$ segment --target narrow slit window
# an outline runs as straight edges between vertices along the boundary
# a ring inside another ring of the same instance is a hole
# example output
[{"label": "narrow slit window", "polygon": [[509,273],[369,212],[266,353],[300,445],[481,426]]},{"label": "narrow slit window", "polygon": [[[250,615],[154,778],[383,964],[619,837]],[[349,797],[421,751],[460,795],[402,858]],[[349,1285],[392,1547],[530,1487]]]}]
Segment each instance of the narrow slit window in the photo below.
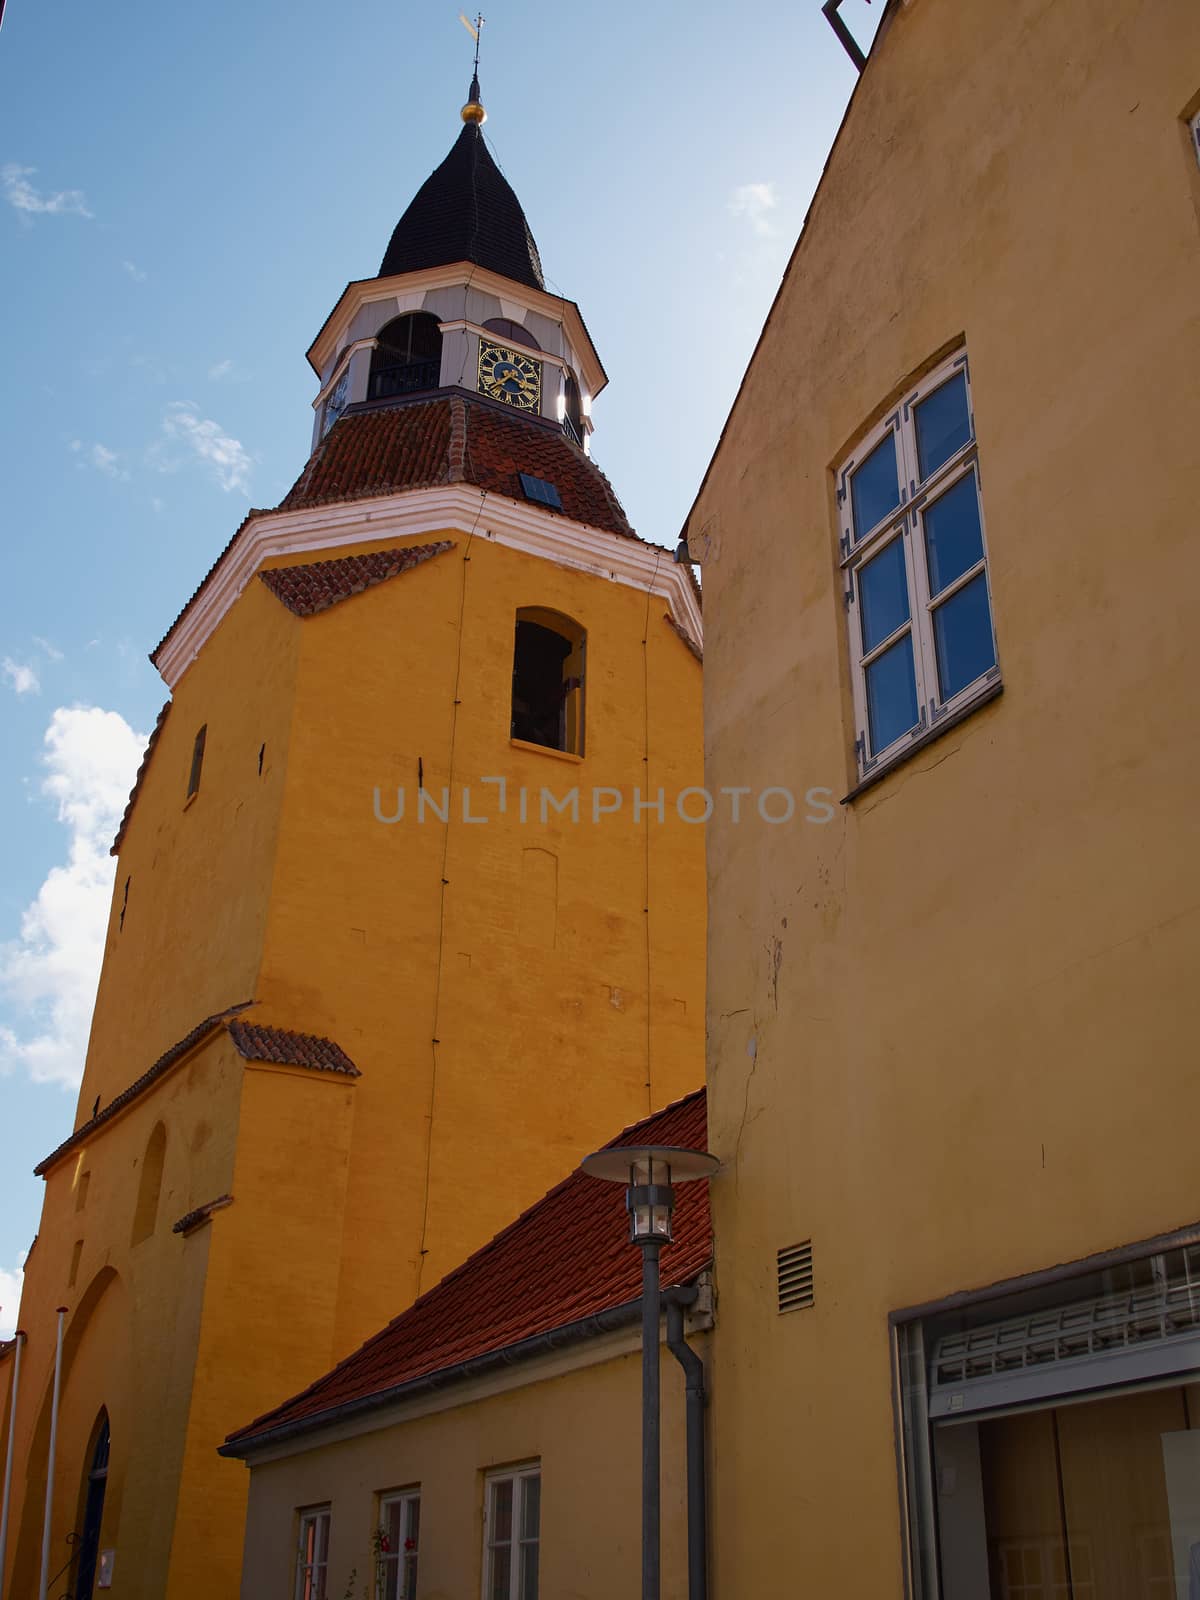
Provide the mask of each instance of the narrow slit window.
[{"label": "narrow slit window", "polygon": [[207,725],[203,725],[196,734],[193,747],[193,751],[188,783],[187,796],[188,801],[199,792],[206,743]]},{"label": "narrow slit window", "polygon": [[540,608],[525,608],[516,614],[511,717],[511,736],[517,740],[576,755],[583,755],[585,632],[570,617]]}]

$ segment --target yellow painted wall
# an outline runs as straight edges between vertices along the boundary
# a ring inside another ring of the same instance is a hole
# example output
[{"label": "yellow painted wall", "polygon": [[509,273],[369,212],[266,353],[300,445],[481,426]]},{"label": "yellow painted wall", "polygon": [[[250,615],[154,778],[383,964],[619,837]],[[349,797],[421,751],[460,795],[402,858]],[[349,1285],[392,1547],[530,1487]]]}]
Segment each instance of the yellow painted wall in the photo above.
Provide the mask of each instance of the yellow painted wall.
[{"label": "yellow painted wall", "polygon": [[[423,1600],[462,1600],[482,1589],[484,1475],[493,1468],[541,1462],[540,1595],[557,1600],[609,1600],[639,1593],[641,1569],[641,1497],[640,1464],[641,1357],[634,1352],[442,1411],[314,1447],[252,1468],[242,1589],[243,1600],[292,1592],[299,1509],[329,1502],[332,1511],[327,1593],[340,1600],[355,1572],[354,1600],[373,1575],[371,1536],[378,1524],[380,1495],[402,1488],[420,1488],[419,1592]],[[683,1600],[687,1593],[683,1374],[672,1356],[663,1351],[662,1600]],[[705,1339],[691,1341],[703,1355]]]},{"label": "yellow painted wall", "polygon": [[[1200,177],[1183,118],[1200,104],[1200,11],[1185,2],[913,0],[889,13],[689,529],[705,563],[708,783],[849,790],[855,779],[846,633],[837,563],[833,467],[936,354],[964,334],[969,353],[1003,695],[820,824],[718,826],[710,832],[709,1137],[727,1172],[713,1184],[718,1286],[714,1593],[788,1594],[799,1562],[812,1593],[903,1594],[886,1313],[1189,1223],[1200,1213],[1195,1179],[1197,882],[1195,697],[1200,463]],[[775,1308],[775,1251],[813,1239],[816,1307],[780,1317]]]},{"label": "yellow painted wall", "polygon": [[[483,522],[469,552],[460,534],[454,551],[313,617],[298,619],[253,578],[182,680],[123,843],[78,1127],[206,1015],[251,998],[250,1021],[333,1037],[362,1070],[360,1079],[248,1066],[221,1033],[88,1141],[88,1220],[79,1286],[66,1288],[74,1238],[74,1153],[49,1172],[40,1241],[28,1264],[21,1322],[29,1331],[17,1448],[33,1489],[19,1492],[20,1541],[9,1561],[14,1581],[35,1583],[41,1520],[35,1414],[48,1390],[55,1304],[71,1306],[101,1265],[115,1271],[127,1332],[81,1363],[61,1432],[54,1539],[70,1531],[91,1423],[101,1403],[113,1412],[113,1487],[102,1543],[117,1547],[114,1597],[202,1597],[237,1584],[246,1476],[214,1451],[225,1434],[311,1381],[568,1172],[582,1154],[700,1081],[703,1059],[703,829],[679,823],[671,806],[678,789],[701,781],[700,666],[643,592],[493,545]],[[587,749],[582,763],[511,746],[508,734],[514,611],[531,603],[567,612],[589,630]],[[484,825],[376,821],[373,789],[406,784],[414,807],[418,757],[430,789],[459,785],[502,774],[534,791],[527,825],[512,811]],[[128,1244],[145,1139],[160,1118],[168,1129],[167,1176],[154,1240]],[[581,822],[537,819],[541,785],[560,793],[583,785]],[[168,1231],[180,1214],[230,1191],[235,1203],[186,1240]],[[631,824],[633,786],[667,789],[666,823]],[[589,821],[591,784],[624,790],[622,816]],[[208,728],[200,793],[185,807],[193,737]],[[438,1083],[429,1144],[435,994],[440,981]],[[453,773],[449,753],[456,672],[460,683]],[[649,934],[650,1072],[647,1078],[647,930]],[[132,879],[124,927],[118,925],[126,877]],[[344,556],[345,546],[302,559]]]}]

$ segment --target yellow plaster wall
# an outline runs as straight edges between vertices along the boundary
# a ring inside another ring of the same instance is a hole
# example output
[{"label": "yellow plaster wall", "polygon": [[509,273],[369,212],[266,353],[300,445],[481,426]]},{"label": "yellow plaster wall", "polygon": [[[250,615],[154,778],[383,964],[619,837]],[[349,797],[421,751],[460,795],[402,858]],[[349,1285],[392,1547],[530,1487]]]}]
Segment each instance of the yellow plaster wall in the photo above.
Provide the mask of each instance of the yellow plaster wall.
[{"label": "yellow plaster wall", "polygon": [[[296,618],[255,578],[183,677],[124,840],[77,1126],[131,1083],[205,1015],[254,997],[250,1020],[333,1037],[363,1070],[359,1080],[245,1066],[223,1032],[88,1142],[88,1215],[79,1286],[106,1265],[126,1288],[128,1334],[107,1342],[61,1429],[55,1539],[69,1531],[91,1423],[106,1393],[125,1395],[127,1424],[113,1418],[113,1483],[122,1482],[119,1513],[107,1508],[104,1541],[117,1546],[115,1597],[201,1596],[236,1583],[246,1479],[214,1450],[226,1433],[303,1386],[402,1308],[433,1282],[624,1124],[696,1086],[702,1073],[703,831],[671,820],[674,792],[700,780],[700,667],[643,593],[494,546],[481,531],[464,568],[466,546],[312,618]],[[509,746],[508,727],[514,611],[527,603],[565,610],[589,628],[588,749],[581,765]],[[418,756],[435,792],[447,778],[460,610],[464,641],[453,786],[501,772],[533,788],[532,821],[449,827],[434,1143],[426,1150],[445,827],[377,823],[372,790],[405,781],[413,806]],[[38,1474],[35,1434],[76,1228],[73,1155],[49,1173],[40,1243],[28,1266],[21,1322],[29,1329],[17,1456]],[[623,818],[586,821],[591,783],[643,788],[665,786],[668,821],[651,835],[646,902],[646,831]],[[155,1238],[131,1248],[130,1229],[146,1139],[160,1117],[168,1129],[166,1172]],[[582,822],[537,822],[537,790],[585,785]],[[187,1240],[168,1232],[178,1215],[229,1191],[235,1202]],[[21,1511],[21,1582],[40,1541],[40,1490]],[[193,738],[208,724],[201,792],[185,807]],[[544,852],[555,854],[552,944],[547,943]],[[651,1071],[647,1088],[646,927],[650,925]],[[532,922],[522,881],[542,887]],[[132,879],[124,929],[118,921],[126,876]]]},{"label": "yellow plaster wall", "polygon": [[[208,645],[181,680],[136,803],[117,864],[103,966],[76,1126],[88,1119],[96,1096],[109,1102],[204,1017],[254,996],[287,757],[298,636],[294,620],[256,577],[217,628]],[[208,729],[199,794],[186,803],[195,734],[203,724]],[[119,924],[127,878],[130,886],[123,926]]]},{"label": "yellow plaster wall", "polygon": [[[148,1600],[163,1593],[205,1286],[209,1240],[208,1228],[186,1239],[171,1232],[177,1218],[230,1189],[238,1127],[240,1060],[225,1037],[209,1038],[143,1097],[52,1168],[47,1176],[41,1230],[25,1269],[20,1323],[30,1334],[22,1359],[7,1594],[37,1593],[54,1358],[55,1306],[68,1306],[52,1529],[53,1572],[67,1559],[66,1534],[76,1528],[81,1484],[94,1422],[102,1405],[110,1414],[112,1433],[111,1475],[105,1506],[101,1545],[119,1550],[113,1593]],[[154,1232],[138,1244],[130,1243],[140,1168],[153,1128],[162,1121],[168,1135]],[[74,1286],[68,1281],[75,1240],[84,1242]],[[76,1208],[86,1172],[86,1202]]]},{"label": "yellow plaster wall", "polygon": [[[253,1467],[241,1592],[244,1600],[289,1592],[294,1576],[298,1509],[324,1503],[332,1504],[328,1594],[341,1597],[355,1572],[355,1599],[372,1575],[372,1541],[381,1493],[420,1486],[419,1592],[423,1600],[458,1600],[481,1592],[485,1472],[497,1468],[541,1461],[540,1594],[560,1600],[607,1600],[640,1592],[641,1516],[640,1452],[641,1357],[635,1352],[467,1404]],[[665,1350],[661,1370],[663,1397],[662,1548],[663,1600],[683,1600],[686,1593],[686,1494],[682,1372]],[[692,1341],[703,1354],[704,1338]]]},{"label": "yellow plaster wall", "polygon": [[[819,825],[717,827],[710,835],[710,1138],[727,1171],[713,1186],[718,1286],[715,1523],[717,1595],[787,1593],[799,1556],[811,1592],[902,1595],[886,1312],[1137,1239],[1195,1220],[1197,797],[1196,505],[1200,502],[1200,177],[1182,116],[1200,103],[1200,11],[1180,3],[917,0],[893,10],[859,88],[692,524],[692,548],[705,550],[708,784],[851,787],[853,733],[831,470],[853,441],[939,350],[966,333],[1004,695]],[[775,1310],[775,1251],[806,1238],[815,1241],[816,1307],[781,1317]]]},{"label": "yellow plaster wall", "polygon": [[[639,591],[493,544],[483,522],[470,548],[460,534],[452,551],[304,622],[287,788],[259,995],[269,1019],[303,1018],[305,1027],[334,1036],[363,1070],[356,1105],[334,1355],[344,1354],[568,1172],[589,1148],[697,1084],[702,1056],[703,828],[681,824],[672,806],[678,790],[701,781],[700,665],[663,620],[666,604]],[[509,735],[514,613],[527,604],[565,612],[587,628],[586,745],[582,762],[512,744]],[[667,791],[666,823],[631,821],[634,788]],[[543,786],[560,798],[580,787],[580,822],[540,809]],[[417,809],[418,766],[436,803],[450,788],[450,824]],[[621,788],[623,811],[592,821],[592,786]],[[650,1080],[647,1088],[647,923],[650,942]],[[376,819],[395,815],[397,786],[406,788],[406,817],[392,825]],[[498,789],[482,778],[507,778],[507,814],[499,815]],[[485,823],[463,822],[463,786],[471,790],[469,809]],[[527,821],[520,821],[520,787],[528,790]],[[529,921],[530,889],[541,907]]]}]

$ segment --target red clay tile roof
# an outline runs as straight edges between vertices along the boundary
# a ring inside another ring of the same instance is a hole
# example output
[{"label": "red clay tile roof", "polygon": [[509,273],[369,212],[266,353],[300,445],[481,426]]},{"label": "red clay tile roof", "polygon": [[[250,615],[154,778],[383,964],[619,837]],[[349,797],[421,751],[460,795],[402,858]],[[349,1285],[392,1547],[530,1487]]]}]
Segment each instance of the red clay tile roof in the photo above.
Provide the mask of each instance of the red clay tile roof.
[{"label": "red clay tile roof", "polygon": [[118,855],[130,821],[139,792],[149,767],[150,762],[171,708],[172,703],[169,699],[160,710],[136,775],[135,781],[110,851],[110,855],[114,856]]},{"label": "red clay tile roof", "polygon": [[[387,1326],[313,1385],[229,1436],[228,1445],[243,1445],[288,1424],[319,1422],[329,1411],[376,1395],[382,1404],[403,1386],[472,1359],[637,1301],[641,1292],[641,1252],[630,1244],[623,1187],[594,1179],[578,1169]],[[713,1248],[706,1180],[680,1186],[674,1216],[674,1240],[662,1253],[663,1287],[689,1283],[709,1264]],[[706,1096],[701,1090],[621,1133],[611,1144],[654,1144],[706,1148]]]},{"label": "red clay tile roof", "polygon": [[424,545],[292,566],[271,568],[259,573],[259,577],[284,605],[297,616],[309,616],[411,569],[453,547],[453,541],[440,541]]},{"label": "red clay tile roof", "polygon": [[166,1051],[145,1073],[81,1126],[34,1168],[34,1176],[44,1176],[50,1167],[123,1110],[215,1030],[225,1026],[242,1057],[280,1064],[295,1064],[354,1077],[361,1075],[339,1046],[326,1038],[249,1024],[234,1019],[255,1002],[247,1000],[206,1018]]},{"label": "red clay tile roof", "polygon": [[321,442],[279,509],[285,511],[462,481],[517,500],[526,499],[518,477],[520,471],[556,484],[565,517],[601,530],[636,538],[613,489],[596,464],[553,423],[511,412],[504,406],[462,393],[347,413],[338,420]]},{"label": "red clay tile roof", "polygon": [[294,1065],[356,1078],[362,1074],[337,1044],[327,1038],[257,1025],[239,1020],[227,1023],[227,1030],[235,1046],[244,1059],[282,1065]]}]

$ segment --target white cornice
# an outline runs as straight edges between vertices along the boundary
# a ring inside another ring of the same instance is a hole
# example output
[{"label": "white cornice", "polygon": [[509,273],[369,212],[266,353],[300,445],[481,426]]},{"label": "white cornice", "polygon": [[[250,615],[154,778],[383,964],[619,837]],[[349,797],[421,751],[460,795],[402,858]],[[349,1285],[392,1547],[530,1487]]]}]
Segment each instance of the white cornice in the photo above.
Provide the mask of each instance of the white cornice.
[{"label": "white cornice", "polygon": [[481,490],[469,485],[459,484],[294,511],[256,513],[249,518],[156,653],[155,666],[172,691],[239,596],[267,559],[362,543],[448,532],[482,537],[556,564],[662,597],[676,622],[702,647],[703,637],[700,607],[685,568],[675,563],[669,551],[622,535],[606,532],[496,494],[487,494],[481,514]]},{"label": "white cornice", "polygon": [[482,340],[503,346],[527,355],[532,359],[564,369],[568,365],[562,358],[547,351],[513,341],[509,336],[500,334],[481,325],[465,319],[455,319],[439,324],[439,330],[443,333],[453,331],[465,331],[476,335]]},{"label": "white cornice", "polygon": [[312,403],[314,411],[320,405],[335,386],[341,375],[346,369],[351,358],[358,349],[369,348],[374,350],[378,343],[377,337],[368,337],[356,341],[345,348],[340,359],[329,380],[320,390]]},{"label": "white cornice", "polygon": [[306,354],[317,376],[337,352],[338,333],[347,327],[361,305],[381,299],[396,299],[399,295],[467,284],[563,323],[570,344],[577,353],[583,385],[594,398],[607,385],[607,376],[575,302],[529,287],[466,261],[383,278],[356,280],[348,284]]}]

